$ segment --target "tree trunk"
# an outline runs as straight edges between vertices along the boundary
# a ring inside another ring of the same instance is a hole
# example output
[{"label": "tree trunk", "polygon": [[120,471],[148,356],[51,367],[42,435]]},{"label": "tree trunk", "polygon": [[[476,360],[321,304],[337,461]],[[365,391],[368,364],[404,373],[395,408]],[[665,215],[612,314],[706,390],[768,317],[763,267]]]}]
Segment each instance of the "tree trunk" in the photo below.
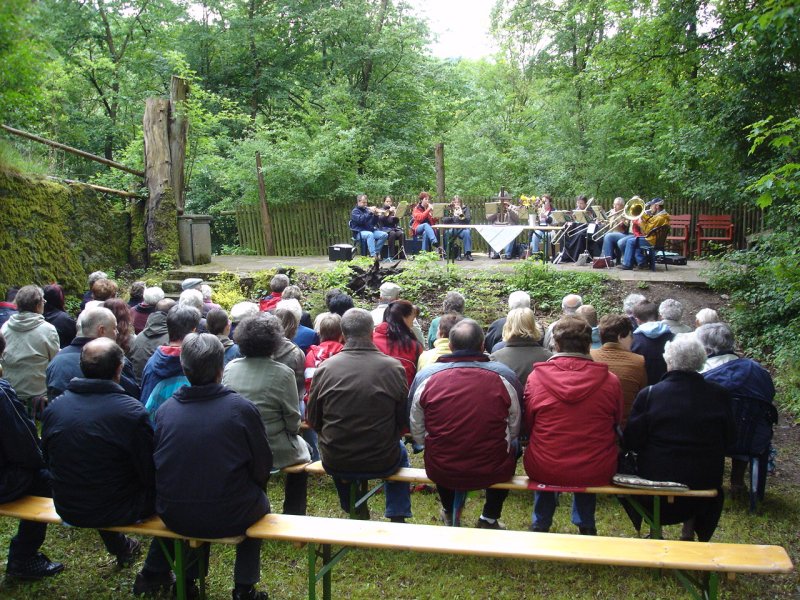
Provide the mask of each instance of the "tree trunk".
[{"label": "tree trunk", "polygon": [[184,170],[186,150],[186,143],[189,123],[184,111],[184,105],[188,92],[188,84],[186,80],[172,75],[170,99],[170,113],[168,137],[169,141],[169,152],[171,160],[170,175],[170,185],[174,194],[177,211],[179,215],[183,214],[185,205],[184,182],[185,174]]},{"label": "tree trunk", "polygon": [[437,195],[439,199],[443,199],[445,196],[445,178],[444,155],[444,143],[441,142],[435,145],[435,165],[436,175]]},{"label": "tree trunk", "polygon": [[264,181],[262,164],[260,152],[256,152],[256,157],[257,173],[259,190],[260,208],[262,219],[262,225],[266,251],[266,255],[275,255],[274,242],[272,235],[271,221],[266,198],[265,185]]}]

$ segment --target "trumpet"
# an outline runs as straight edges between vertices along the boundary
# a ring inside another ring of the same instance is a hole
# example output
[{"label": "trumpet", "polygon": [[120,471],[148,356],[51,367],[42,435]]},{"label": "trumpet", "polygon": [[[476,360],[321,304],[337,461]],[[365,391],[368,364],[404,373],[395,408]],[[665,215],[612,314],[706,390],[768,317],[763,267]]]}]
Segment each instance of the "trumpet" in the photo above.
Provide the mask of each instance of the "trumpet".
[{"label": "trumpet", "polygon": [[376,207],[370,207],[369,209],[373,215],[382,217],[389,216],[394,216],[396,211],[396,206],[392,206],[387,209]]}]

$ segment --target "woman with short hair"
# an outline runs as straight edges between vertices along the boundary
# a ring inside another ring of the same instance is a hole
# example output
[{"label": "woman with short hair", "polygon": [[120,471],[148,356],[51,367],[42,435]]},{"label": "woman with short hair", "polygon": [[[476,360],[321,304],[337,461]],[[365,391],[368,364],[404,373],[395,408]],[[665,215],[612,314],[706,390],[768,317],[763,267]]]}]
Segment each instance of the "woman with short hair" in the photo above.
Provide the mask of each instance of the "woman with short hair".
[{"label": "woman with short hair", "polygon": [[[273,470],[310,461],[310,448],[300,435],[301,420],[298,393],[293,370],[271,358],[283,341],[283,330],[276,317],[263,313],[257,316],[245,318],[236,329],[235,341],[243,358],[234,359],[226,365],[222,382],[250,400],[258,409],[265,426],[273,457]],[[307,472],[286,474],[283,514],[305,515],[306,510]]]},{"label": "woman with short hair", "polygon": [[504,347],[490,355],[491,359],[506,365],[514,371],[523,387],[536,363],[547,361],[552,356],[551,352],[543,347],[541,342],[543,335],[536,322],[534,312],[529,308],[516,308],[509,312],[503,329],[502,338],[505,343]]},{"label": "woman with short hair", "polygon": [[[735,436],[735,429],[730,407],[730,395],[719,385],[706,381],[699,372],[706,361],[706,352],[694,334],[679,334],[666,344],[664,352],[667,372],[660,382],[641,390],[637,396],[624,431],[624,448],[638,452],[638,475],[649,480],[679,482],[693,489],[717,489],[715,498],[675,498],[674,502],[661,504],[661,521],[665,524],[686,523],[680,539],[693,540],[695,533],[700,541],[709,541],[717,526],[724,502],[722,481],[726,449]],[[640,529],[643,517],[625,500],[621,500],[635,528]],[[642,496],[638,500],[648,511],[652,511],[653,497]]]}]

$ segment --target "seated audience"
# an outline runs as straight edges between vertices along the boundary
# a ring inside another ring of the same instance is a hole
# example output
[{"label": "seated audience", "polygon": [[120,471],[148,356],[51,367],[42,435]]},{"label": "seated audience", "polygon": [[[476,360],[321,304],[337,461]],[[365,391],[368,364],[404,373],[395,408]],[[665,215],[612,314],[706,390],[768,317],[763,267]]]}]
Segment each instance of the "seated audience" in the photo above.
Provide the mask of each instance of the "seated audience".
[{"label": "seated audience", "polygon": [[428,366],[436,363],[439,357],[451,354],[449,339],[449,334],[453,326],[464,318],[460,315],[452,312],[446,314],[439,318],[437,337],[431,349],[423,352],[420,356],[417,363],[417,372]]},{"label": "seated audience", "polygon": [[435,482],[442,506],[441,514],[444,524],[452,525],[455,493],[485,488],[485,502],[476,527],[487,529],[506,529],[499,519],[508,491],[488,487],[509,480],[515,472],[521,418],[520,401],[522,389],[514,373],[506,366],[490,360],[483,351],[484,333],[475,320],[463,319],[450,329],[449,340],[451,353],[416,376],[409,394],[411,432],[416,443],[425,447],[425,466],[428,477]]},{"label": "seated audience", "polygon": [[[465,306],[465,298],[459,291],[448,291],[445,296],[442,306],[442,314],[454,313],[463,317]],[[440,317],[436,316],[431,322],[428,330],[427,341],[428,348],[432,348],[436,339]]]},{"label": "seated audience", "polygon": [[695,323],[695,328],[699,327],[706,324],[721,322],[718,315],[717,311],[710,308],[703,308],[696,314]]},{"label": "seated audience", "polygon": [[663,354],[665,344],[674,337],[668,326],[662,322],[657,320],[658,312],[657,305],[651,302],[645,301],[634,306],[634,314],[638,324],[634,332],[631,350],[644,357],[649,386],[659,382],[667,370]]},{"label": "seated audience", "polygon": [[296,332],[298,325],[298,321],[296,313],[282,307],[273,311],[273,315],[280,322],[284,336],[276,348],[272,357],[276,361],[289,367],[294,373],[298,397],[302,397],[305,387],[305,378],[304,374],[305,356],[303,352],[292,340]]},{"label": "seated audience", "polygon": [[[372,341],[373,323],[370,313],[362,309],[351,309],[342,317],[341,325],[345,343],[344,349],[318,366],[312,380],[307,414],[309,423],[319,435],[319,448],[324,469],[333,477],[341,508],[350,512],[350,482],[386,477],[409,465],[407,452],[400,440],[402,432],[408,429],[408,416],[406,407],[408,388],[404,370],[397,361],[383,354]],[[410,491],[407,483],[387,481],[385,487],[386,517],[393,521],[402,522],[411,517]],[[369,519],[369,512],[365,502],[359,514],[362,519]]]},{"label": "seated audience", "polygon": [[634,330],[638,327],[638,323],[634,314],[634,307],[640,303],[646,301],[645,296],[635,293],[627,295],[623,302],[623,309],[624,313],[629,319],[632,326],[632,330]]},{"label": "seated audience", "polygon": [[84,292],[82,300],[80,307],[80,311],[84,310],[87,303],[88,302],[93,300],[92,289],[95,282],[101,279],[108,279],[108,275],[104,272],[100,271],[95,271],[90,274],[87,279],[87,284],[88,290]]},{"label": "seated audience", "polygon": [[631,324],[627,316],[611,314],[601,318],[599,324],[600,338],[602,342],[601,348],[591,350],[591,356],[594,361],[606,364],[610,372],[618,377],[622,389],[624,405],[622,423],[626,422],[634,400],[639,391],[647,385],[647,376],[644,357],[631,351],[633,339]]},{"label": "seated audience", "polygon": [[231,323],[226,312],[220,308],[211,308],[206,316],[206,322],[208,332],[217,337],[223,345],[224,351],[224,362],[226,366],[232,360],[241,356],[238,345],[230,338]]},{"label": "seated audience", "polygon": [[[188,334],[184,342],[180,360],[189,385],[180,388],[155,414],[156,509],[167,527],[181,535],[207,539],[242,536],[248,528],[270,511],[269,501],[264,491],[272,468],[272,455],[262,419],[253,403],[220,383],[223,375],[224,350],[219,340],[211,334]],[[268,600],[267,593],[254,590],[260,578],[260,539],[246,538],[236,546],[232,600]],[[189,589],[195,589],[194,580],[199,576],[198,563],[187,556],[187,581]],[[205,553],[204,567],[208,570],[210,543],[195,551]]]},{"label": "seated audience", "polygon": [[[378,306],[371,312],[375,328],[383,322],[384,313],[389,304],[395,300],[399,300],[402,288],[394,282],[384,282],[379,289],[380,294]],[[421,328],[416,317],[412,326],[412,331],[420,343],[424,345],[424,338]]]},{"label": "seated audience", "polygon": [[[51,477],[43,460],[40,442],[35,423],[28,416],[25,406],[19,401],[13,388],[2,376],[2,367],[0,367],[0,503],[10,502],[28,495],[51,497]],[[65,568],[62,563],[52,561],[39,550],[45,539],[47,523],[19,520],[16,536],[10,539],[5,574],[7,580],[34,581],[60,573]],[[5,338],[0,333],[0,357],[6,347]]]},{"label": "seated audience", "polygon": [[384,322],[374,329],[373,342],[381,352],[399,361],[406,373],[407,385],[411,383],[416,373],[417,363],[422,351],[422,346],[416,338],[412,330],[413,322],[416,317],[416,307],[411,303],[405,300],[398,300],[389,304],[384,314]]},{"label": "seated audience", "polygon": [[[724,503],[722,485],[725,451],[735,437],[735,428],[730,409],[730,397],[727,391],[717,384],[705,381],[699,372],[707,357],[700,342],[691,334],[680,334],[667,343],[664,352],[668,371],[661,381],[641,391],[635,401],[624,431],[624,448],[638,452],[638,475],[646,479],[682,483],[693,489],[718,489],[718,496],[711,498],[675,498],[673,502],[661,504],[661,521],[664,525],[685,522],[681,540],[693,540],[695,532],[700,541],[709,541],[715,531]],[[640,531],[642,517],[626,501],[621,500],[635,528]],[[652,511],[653,499],[647,495],[637,499],[647,510]]]},{"label": "seated audience", "polygon": [[[574,316],[577,310],[583,304],[581,295],[575,294],[569,294],[562,299],[562,316]],[[552,322],[548,327],[545,333],[543,343],[544,348],[555,352],[555,348],[552,336],[552,332],[556,322]]]},{"label": "seated audience", "polygon": [[91,288],[92,299],[86,303],[82,310],[84,310],[102,305],[106,300],[117,297],[118,287],[115,281],[105,278],[96,280]]},{"label": "seated audience", "polygon": [[218,304],[212,302],[213,290],[210,285],[205,284],[200,285],[200,291],[202,295],[203,303],[203,307],[201,311],[201,315],[205,318],[210,310],[219,309],[223,308]]},{"label": "seated audience", "polygon": [[258,314],[258,305],[250,301],[244,301],[236,304],[231,307],[230,315],[231,323],[231,330],[229,337],[233,338],[237,324],[246,317]]},{"label": "seated audience", "polygon": [[303,313],[302,308],[298,300],[293,299],[283,299],[277,303],[276,310],[281,309],[285,309],[292,312],[298,323],[295,334],[291,339],[305,354],[310,346],[319,343],[319,336],[313,329],[300,324]]},{"label": "seated audience", "polygon": [[[525,471],[532,481],[554,486],[581,487],[608,485],[616,470],[618,453],[614,428],[621,422],[623,410],[622,391],[618,380],[605,364],[594,362],[590,356],[591,328],[585,320],[575,317],[565,317],[555,323],[553,336],[556,352],[547,362],[537,364],[528,378],[525,390],[525,431],[529,433],[529,441],[524,457]],[[597,535],[595,516],[596,498],[594,494],[574,493],[571,519],[581,535]],[[557,502],[555,492],[535,492],[531,532],[549,532]]]},{"label": "seated audience", "polygon": [[[282,294],[282,300],[296,299],[300,304],[302,309],[303,296],[302,292],[298,286],[294,285],[289,285],[284,290]],[[312,329],[314,329],[310,313],[303,308],[302,311],[302,315],[300,321],[300,325]]]},{"label": "seated audience", "polygon": [[169,298],[164,298],[156,303],[154,312],[148,317],[145,327],[134,341],[131,351],[131,358],[136,382],[140,384],[143,372],[147,362],[159,346],[166,345],[169,339],[166,321],[168,312],[177,303]]},{"label": "seated audience", "polygon": [[[133,564],[141,548],[140,541],[104,528],[133,524],[155,513],[155,474],[153,462],[153,431],[147,412],[138,400],[125,393],[119,383],[124,357],[122,350],[112,339],[100,337],[86,343],[80,354],[80,368],[82,375],[71,380],[63,394],[45,410],[42,421],[42,446],[53,480],[53,497],[56,510],[63,520],[74,526],[96,528],[108,552],[116,557],[117,564],[122,568]],[[153,539],[141,573],[134,584],[134,595],[172,584],[170,568],[157,539]]]},{"label": "seated audience", "polygon": [[56,284],[45,286],[43,293],[45,304],[43,315],[46,321],[55,327],[59,336],[59,343],[60,349],[68,346],[75,337],[77,332],[76,320],[64,311],[65,303],[63,291],[60,285]]},{"label": "seated audience", "polygon": [[344,293],[340,293],[331,297],[328,302],[329,312],[343,316],[346,311],[354,307],[354,303],[352,297]]},{"label": "seated audience", "polygon": [[683,314],[683,305],[677,300],[669,298],[663,301],[659,306],[658,310],[661,321],[669,327],[673,334],[692,332],[693,328],[688,325],[680,322]]},{"label": "seated audience", "polygon": [[207,333],[206,319],[202,315],[203,304],[201,292],[197,289],[187,289],[181,293],[178,300],[178,304],[182,306],[188,306],[194,308],[201,313],[201,319],[197,326],[197,333]]},{"label": "seated audience", "polygon": [[588,322],[592,329],[592,338],[591,349],[598,349],[602,344],[600,337],[597,313],[593,306],[589,305],[583,305],[576,310],[576,316],[582,318]]},{"label": "seated audience", "polygon": [[[294,372],[288,367],[270,358],[283,338],[283,331],[277,319],[262,314],[242,321],[237,331],[237,339],[242,358],[235,359],[225,367],[222,383],[251,401],[258,409],[265,427],[273,459],[272,469],[281,469],[287,466],[310,462],[310,449],[300,434],[301,417]],[[307,472],[286,474],[283,514],[305,515],[306,511]]]},{"label": "seated audience", "polygon": [[[506,322],[507,316],[504,316],[491,323],[487,331],[485,339],[485,350],[490,353],[494,351],[494,345],[502,340],[504,326]],[[508,298],[508,303],[509,311],[519,308],[531,308],[530,296],[527,292],[521,291],[513,291]]]},{"label": "seated audience", "polygon": [[282,294],[285,289],[290,283],[289,277],[282,273],[278,273],[270,280],[270,293],[259,301],[259,311],[264,312],[268,312],[273,310],[277,304],[282,298]]},{"label": "seated audience", "polygon": [[534,312],[529,308],[517,308],[511,310],[503,327],[503,336],[504,346],[490,355],[491,360],[498,361],[513,370],[523,388],[536,363],[546,362],[553,354],[542,346],[542,334],[536,322]]},{"label": "seated audience", "polygon": [[734,348],[735,342],[732,331],[727,324],[718,322],[698,327],[695,332],[698,339],[703,346],[706,352],[707,358],[701,372],[709,371],[727,363],[739,360]]},{"label": "seated audience", "polygon": [[131,315],[134,331],[137,335],[143,331],[147,324],[149,316],[156,310],[156,306],[165,296],[163,290],[159,287],[149,287],[144,290],[142,301],[131,309]]}]

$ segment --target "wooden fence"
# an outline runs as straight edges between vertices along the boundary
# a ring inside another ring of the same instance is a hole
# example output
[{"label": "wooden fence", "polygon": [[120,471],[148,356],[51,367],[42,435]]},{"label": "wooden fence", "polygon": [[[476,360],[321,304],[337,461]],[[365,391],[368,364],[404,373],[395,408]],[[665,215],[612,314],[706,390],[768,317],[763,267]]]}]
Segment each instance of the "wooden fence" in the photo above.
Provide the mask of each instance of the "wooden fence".
[{"label": "wooden fence", "polygon": [[[355,202],[351,200],[309,200],[283,205],[270,205],[273,236],[276,256],[317,256],[327,254],[328,246],[339,243],[351,243],[351,234],[348,226],[349,216]],[[694,244],[694,226],[699,214],[731,214],[735,226],[734,247],[745,248],[747,235],[763,230],[763,213],[755,207],[735,207],[729,210],[721,210],[710,202],[699,202],[680,200],[671,200],[664,206],[672,215],[687,214],[692,215],[690,249]],[[237,205],[235,215],[241,246],[252,250],[261,256],[266,253],[259,207],[255,205]],[[493,198],[482,196],[462,196],[463,203],[470,208],[473,224],[485,223],[485,202],[494,202]],[[487,252],[487,245],[479,235],[473,235],[473,245],[476,252]],[[599,203],[606,211],[611,209],[611,199]],[[413,196],[397,196],[397,200],[414,201]],[[407,228],[411,217],[401,224]],[[557,208],[567,208],[559,204]]]}]

